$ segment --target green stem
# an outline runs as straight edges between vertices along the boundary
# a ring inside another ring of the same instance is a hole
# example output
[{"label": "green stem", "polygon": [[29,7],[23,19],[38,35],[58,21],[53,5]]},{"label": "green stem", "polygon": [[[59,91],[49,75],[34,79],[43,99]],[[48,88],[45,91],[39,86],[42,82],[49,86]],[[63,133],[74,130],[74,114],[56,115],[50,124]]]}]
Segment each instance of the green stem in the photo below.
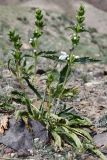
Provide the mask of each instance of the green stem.
[{"label": "green stem", "polygon": [[24,87],[23,81],[21,77],[20,65],[19,67],[18,63],[16,66],[17,70],[17,77],[16,77],[22,91],[24,92],[27,104],[27,109],[29,114],[30,112],[31,116],[33,114],[32,111],[30,104],[29,98],[25,90],[25,85]]},{"label": "green stem", "polygon": [[59,98],[60,100],[63,93],[65,84],[66,85],[68,77],[70,71],[70,67],[68,63],[68,68],[66,74],[65,79],[63,83],[63,87],[62,91],[59,95],[58,100]]},{"label": "green stem", "polygon": [[35,60],[34,64],[35,62],[34,67],[34,71],[35,73],[34,74],[36,78],[36,72],[37,60],[37,55],[35,55]]},{"label": "green stem", "polygon": [[[68,68],[66,72],[65,79],[63,83],[63,88],[61,93],[60,93],[58,98],[61,99],[62,93],[63,95],[64,87],[66,84],[68,79],[69,73],[71,69],[71,66],[73,63],[73,60],[71,64],[71,61],[72,60],[68,61],[67,60]],[[72,55],[71,54],[74,49],[74,46],[70,51],[69,56],[69,58],[70,60]]]},{"label": "green stem", "polygon": [[48,112],[50,115],[51,105],[51,96],[50,87],[49,85],[48,92]]},{"label": "green stem", "polygon": [[36,72],[37,60],[38,47],[39,46],[38,39],[36,39],[35,44],[36,53],[35,51],[34,54],[34,59],[35,57],[34,62],[35,64],[34,65],[35,69],[34,70],[35,73],[34,74],[36,78]]}]

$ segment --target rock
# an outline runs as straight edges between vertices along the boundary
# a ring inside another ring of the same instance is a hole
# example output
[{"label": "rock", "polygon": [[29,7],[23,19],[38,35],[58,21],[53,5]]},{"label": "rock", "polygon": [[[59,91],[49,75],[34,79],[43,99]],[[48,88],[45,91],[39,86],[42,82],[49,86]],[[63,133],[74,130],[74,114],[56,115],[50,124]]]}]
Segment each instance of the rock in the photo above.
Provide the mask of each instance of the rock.
[{"label": "rock", "polygon": [[14,158],[18,155],[16,153],[11,153],[11,158]]},{"label": "rock", "polygon": [[100,0],[86,0],[86,2],[90,3],[94,6],[102,10],[107,11],[107,0],[102,0],[104,1]]},{"label": "rock", "polygon": [[24,149],[22,148],[28,149],[32,148],[33,137],[32,137],[30,132],[29,134],[29,132],[25,127],[24,123],[21,121],[16,122],[14,119],[10,119],[9,122],[9,128],[5,133],[4,135],[0,135],[0,143],[2,143],[8,147],[13,148],[15,150]]},{"label": "rock", "polygon": [[4,150],[4,154],[9,154],[13,152],[13,149],[9,148],[5,148]]},{"label": "rock", "polygon": [[107,76],[107,68],[105,68],[104,72],[104,76]]},{"label": "rock", "polygon": [[4,135],[0,135],[0,143],[4,144],[5,145],[10,148],[15,149],[13,150],[19,151],[19,155],[24,154],[24,150],[26,154],[26,151],[31,150],[32,150],[33,146],[33,139],[35,138],[39,138],[39,140],[43,142],[44,146],[49,140],[49,138],[48,133],[44,126],[39,122],[34,120],[29,120],[29,125],[32,131],[29,131],[25,126],[24,122],[21,120],[20,119],[17,123],[15,120],[16,119],[10,119],[9,122],[9,128],[5,133]]},{"label": "rock", "polygon": [[20,149],[17,154],[18,157],[26,157],[31,156],[31,154],[28,150],[24,149]]},{"label": "rock", "polygon": [[32,128],[33,138],[39,138],[40,140],[41,141],[45,144],[49,142],[49,137],[48,132],[44,126],[39,122],[34,120],[30,120],[30,125]]},{"label": "rock", "polygon": [[99,147],[103,146],[107,146],[107,132],[103,132],[105,133],[98,134],[94,136],[94,140],[95,144]]}]

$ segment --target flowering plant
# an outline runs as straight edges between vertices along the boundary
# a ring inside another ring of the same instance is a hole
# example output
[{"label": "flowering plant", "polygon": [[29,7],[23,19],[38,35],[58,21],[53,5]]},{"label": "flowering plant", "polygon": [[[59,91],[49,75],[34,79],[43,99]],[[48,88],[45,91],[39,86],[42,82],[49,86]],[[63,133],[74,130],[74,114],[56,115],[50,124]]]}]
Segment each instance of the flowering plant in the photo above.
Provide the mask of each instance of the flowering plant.
[{"label": "flowering plant", "polygon": [[[72,71],[72,67],[75,63],[79,62],[96,61],[88,57],[80,57],[73,55],[73,51],[80,42],[80,32],[86,32],[87,30],[84,25],[85,16],[84,18],[85,11],[83,6],[81,5],[77,12],[76,19],[76,23],[72,26],[68,28],[72,30],[71,35],[71,44],[72,42],[71,48],[68,53],[61,51],[60,57],[56,51],[39,51],[39,40],[43,33],[44,22],[43,17],[42,11],[39,9],[36,10],[35,15],[35,26],[32,37],[29,42],[32,48],[32,55],[23,54],[21,49],[22,45],[21,38],[15,31],[10,31],[9,34],[10,41],[13,43],[14,48],[12,51],[11,57],[8,63],[8,67],[15,76],[20,85],[21,90],[12,91],[12,100],[21,105],[24,105],[28,108],[22,112],[21,110],[17,111],[16,118],[20,118],[24,121],[26,126],[28,126],[28,118],[37,120],[43,124],[49,132],[56,148],[62,149],[63,143],[67,143],[76,149],[81,152],[88,149],[95,153],[103,159],[105,158],[102,153],[97,149],[93,143],[90,135],[85,128],[90,128],[91,122],[86,118],[78,115],[71,112],[71,107],[69,108],[64,104],[63,108],[60,107],[60,102],[65,100],[68,97],[73,98],[78,92],[77,88],[74,85],[70,88],[66,87],[66,84],[68,81]],[[46,77],[46,81],[45,86],[42,92],[37,89],[36,82],[36,76],[38,60],[38,57],[43,57],[53,60],[58,63],[63,63],[63,67],[58,72],[57,68],[49,69],[46,73],[44,72]],[[38,107],[36,103],[34,104],[32,99],[30,98],[25,89],[25,84],[33,91],[36,96],[36,102],[37,102],[39,98],[40,105]],[[31,59],[35,62],[29,66],[27,64],[27,59]],[[32,81],[32,77],[35,79]]]}]

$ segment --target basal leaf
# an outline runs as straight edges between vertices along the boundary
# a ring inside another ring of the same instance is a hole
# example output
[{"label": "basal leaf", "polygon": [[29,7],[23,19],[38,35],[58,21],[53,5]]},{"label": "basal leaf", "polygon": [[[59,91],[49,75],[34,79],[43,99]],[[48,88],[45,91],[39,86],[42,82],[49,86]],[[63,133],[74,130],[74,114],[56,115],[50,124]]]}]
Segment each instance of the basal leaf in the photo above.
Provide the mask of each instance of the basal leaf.
[{"label": "basal leaf", "polygon": [[73,141],[76,147],[81,151],[83,150],[83,146],[80,140],[77,135],[65,127],[61,127],[65,130],[65,135],[70,138],[68,139],[71,139],[71,143]]},{"label": "basal leaf", "polygon": [[73,130],[76,134],[81,135],[81,136],[86,138],[91,141],[92,141],[92,139],[89,133],[83,129],[77,128],[71,128],[71,130]]},{"label": "basal leaf", "polygon": [[53,131],[51,133],[53,137],[55,146],[60,148],[59,149],[63,148],[61,146],[62,141],[60,135],[56,133],[58,132]]},{"label": "basal leaf", "polygon": [[105,154],[101,153],[102,152],[98,149],[97,148],[96,146],[91,143],[90,143],[86,141],[85,142],[84,144],[86,149],[87,149],[96,155],[102,160],[106,160],[107,158],[103,155]]}]

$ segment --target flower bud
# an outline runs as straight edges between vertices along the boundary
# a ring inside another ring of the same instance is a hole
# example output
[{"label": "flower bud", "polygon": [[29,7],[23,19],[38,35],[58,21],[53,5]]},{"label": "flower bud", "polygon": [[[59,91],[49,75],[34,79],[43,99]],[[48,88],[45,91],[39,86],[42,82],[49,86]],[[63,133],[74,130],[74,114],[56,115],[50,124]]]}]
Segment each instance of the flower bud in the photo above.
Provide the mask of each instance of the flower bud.
[{"label": "flower bud", "polygon": [[73,34],[73,38],[72,36],[71,40],[73,44],[74,45],[78,45],[80,38],[81,37],[75,34]]},{"label": "flower bud", "polygon": [[77,14],[76,18],[78,22],[79,23],[81,24],[81,22],[82,24],[85,19],[85,17],[83,16],[78,16]]},{"label": "flower bud", "polygon": [[78,16],[82,16],[86,13],[85,12],[84,6],[81,5],[78,12]]}]

